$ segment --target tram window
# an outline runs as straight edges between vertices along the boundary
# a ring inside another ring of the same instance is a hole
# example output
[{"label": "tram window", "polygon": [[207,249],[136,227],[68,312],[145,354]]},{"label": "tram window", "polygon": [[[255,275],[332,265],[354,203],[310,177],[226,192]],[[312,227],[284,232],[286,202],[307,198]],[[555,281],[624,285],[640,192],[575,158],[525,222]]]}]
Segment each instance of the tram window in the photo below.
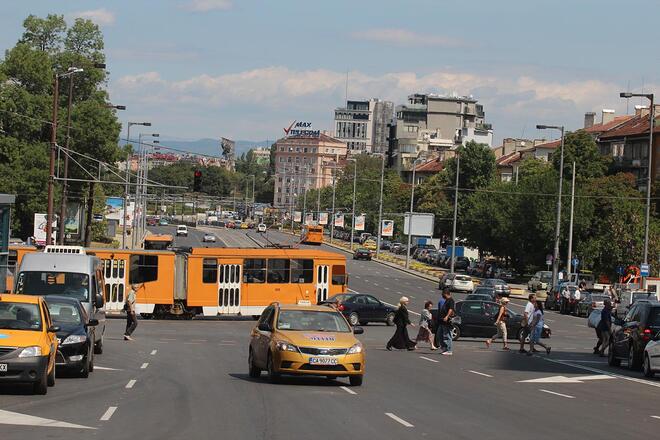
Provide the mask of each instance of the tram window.
[{"label": "tram window", "polygon": [[343,265],[333,265],[332,268],[332,284],[335,285],[345,285],[346,283],[346,273],[345,266]]},{"label": "tram window", "polygon": [[158,277],[158,256],[150,255],[132,255],[130,259],[129,284],[140,284],[142,283],[156,281]]},{"label": "tram window", "polygon": [[312,283],[314,278],[314,259],[295,259],[291,261],[291,283]]},{"label": "tram window", "polygon": [[290,267],[290,259],[268,259],[268,273],[267,277],[268,283],[289,283]]},{"label": "tram window", "polygon": [[244,282],[249,283],[265,283],[266,279],[266,259],[244,259],[244,267],[243,271],[244,275]]},{"label": "tram window", "polygon": [[205,283],[216,283],[218,275],[218,267],[216,259],[207,259],[203,259],[202,282]]},{"label": "tram window", "polygon": [[18,258],[18,252],[15,250],[9,250],[7,263],[8,267],[9,270],[13,272],[16,267]]}]

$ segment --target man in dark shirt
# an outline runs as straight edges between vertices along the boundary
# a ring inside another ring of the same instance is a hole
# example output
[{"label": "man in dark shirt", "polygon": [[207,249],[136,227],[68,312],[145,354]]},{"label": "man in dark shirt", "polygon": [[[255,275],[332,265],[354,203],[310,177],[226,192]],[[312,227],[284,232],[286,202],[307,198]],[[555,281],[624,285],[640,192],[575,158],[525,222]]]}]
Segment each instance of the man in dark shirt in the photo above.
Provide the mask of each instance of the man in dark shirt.
[{"label": "man in dark shirt", "polygon": [[597,331],[600,332],[600,355],[604,357],[604,352],[607,347],[608,349],[611,334],[612,318],[611,312],[612,310],[612,305],[611,301],[606,299],[604,302],[604,306],[601,312],[601,318],[599,323],[597,327]]},{"label": "man in dark shirt", "polygon": [[439,339],[439,346],[441,346],[443,350],[441,354],[450,356],[453,355],[452,349],[451,326],[451,319],[455,314],[455,302],[449,289],[445,289],[442,295],[445,300],[441,308],[438,312],[438,327],[436,335],[436,339]]}]

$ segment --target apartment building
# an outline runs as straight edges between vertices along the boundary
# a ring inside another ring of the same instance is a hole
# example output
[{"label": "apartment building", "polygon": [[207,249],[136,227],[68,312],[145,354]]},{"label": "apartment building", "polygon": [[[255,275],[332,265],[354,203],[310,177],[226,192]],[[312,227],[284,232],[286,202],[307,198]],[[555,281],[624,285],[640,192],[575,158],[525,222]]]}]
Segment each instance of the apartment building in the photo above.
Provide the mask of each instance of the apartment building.
[{"label": "apartment building", "polygon": [[392,102],[375,99],[368,100],[348,100],[345,107],[336,108],[334,114],[335,138],[346,143],[349,154],[376,153],[386,153],[388,148],[388,124],[392,124],[394,113],[394,106]]}]

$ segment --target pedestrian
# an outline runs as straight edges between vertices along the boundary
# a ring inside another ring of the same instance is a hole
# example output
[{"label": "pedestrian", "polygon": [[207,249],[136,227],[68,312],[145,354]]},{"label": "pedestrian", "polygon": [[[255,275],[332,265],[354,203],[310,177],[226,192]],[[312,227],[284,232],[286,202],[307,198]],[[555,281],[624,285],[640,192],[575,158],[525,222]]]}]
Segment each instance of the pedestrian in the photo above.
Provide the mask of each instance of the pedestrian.
[{"label": "pedestrian", "polygon": [[452,338],[451,334],[452,324],[451,319],[455,314],[455,303],[450,290],[447,288],[443,290],[443,296],[445,300],[442,307],[438,312],[436,335],[436,346],[439,346],[443,350],[441,354],[449,356],[453,355],[452,346]]},{"label": "pedestrian", "polygon": [[419,324],[419,330],[416,338],[416,342],[427,342],[431,345],[431,350],[436,350],[437,348],[434,343],[433,339],[432,328],[432,316],[430,310],[433,304],[432,301],[426,301],[423,308],[421,312]]},{"label": "pedestrian", "polygon": [[508,346],[507,331],[506,323],[508,318],[507,306],[510,300],[504,296],[500,301],[499,308],[496,319],[495,324],[497,331],[496,335],[491,338],[486,340],[486,345],[489,349],[493,341],[499,338],[503,338],[503,350],[509,350]]},{"label": "pedestrian", "polygon": [[416,350],[416,343],[410,339],[408,334],[407,325],[413,325],[410,321],[407,306],[409,302],[408,297],[400,297],[399,306],[395,314],[394,321],[396,326],[396,330],[394,334],[387,344],[386,349],[391,351],[394,348],[399,349]]},{"label": "pedestrian", "polygon": [[606,299],[604,302],[604,306],[601,312],[601,318],[599,323],[596,328],[598,333],[600,330],[599,341],[599,352],[600,356],[605,356],[604,351],[609,348],[609,344],[612,328],[612,304],[611,300]]},{"label": "pedestrian", "polygon": [[545,349],[547,354],[549,355],[551,351],[551,347],[541,342],[541,338],[544,326],[544,318],[543,305],[541,301],[536,301],[535,306],[535,310],[533,315],[532,324],[532,335],[530,341],[530,350],[526,355],[531,356],[535,351],[534,346],[539,345]]},{"label": "pedestrian", "polygon": [[132,284],[130,288],[127,293],[125,300],[124,308],[127,317],[126,328],[124,335],[124,340],[129,341],[134,340],[131,336],[135,330],[138,324],[136,314],[135,308],[136,300],[136,296],[137,290],[143,286],[143,285]]},{"label": "pedestrian", "polygon": [[519,353],[526,353],[525,346],[525,340],[531,335],[532,329],[531,324],[533,315],[535,310],[536,296],[535,294],[530,294],[528,297],[528,301],[525,307],[523,314],[523,318],[521,324],[520,346]]}]

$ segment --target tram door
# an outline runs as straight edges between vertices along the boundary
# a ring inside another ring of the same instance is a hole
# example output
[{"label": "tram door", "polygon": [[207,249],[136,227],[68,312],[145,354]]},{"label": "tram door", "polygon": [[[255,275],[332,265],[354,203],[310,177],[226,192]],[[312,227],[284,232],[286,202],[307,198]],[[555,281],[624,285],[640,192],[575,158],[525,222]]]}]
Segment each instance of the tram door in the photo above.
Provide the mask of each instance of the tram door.
[{"label": "tram door", "polygon": [[105,282],[104,290],[106,311],[119,311],[123,310],[125,300],[126,270],[126,260],[120,259],[103,259],[104,276]]},{"label": "tram door", "polygon": [[232,261],[222,260],[222,263],[218,265],[218,314],[238,314],[241,309],[241,292],[242,270],[242,260]]},{"label": "tram door", "polygon": [[316,271],[316,298],[317,304],[321,302],[326,300],[328,296],[329,286],[329,265],[318,265]]}]

